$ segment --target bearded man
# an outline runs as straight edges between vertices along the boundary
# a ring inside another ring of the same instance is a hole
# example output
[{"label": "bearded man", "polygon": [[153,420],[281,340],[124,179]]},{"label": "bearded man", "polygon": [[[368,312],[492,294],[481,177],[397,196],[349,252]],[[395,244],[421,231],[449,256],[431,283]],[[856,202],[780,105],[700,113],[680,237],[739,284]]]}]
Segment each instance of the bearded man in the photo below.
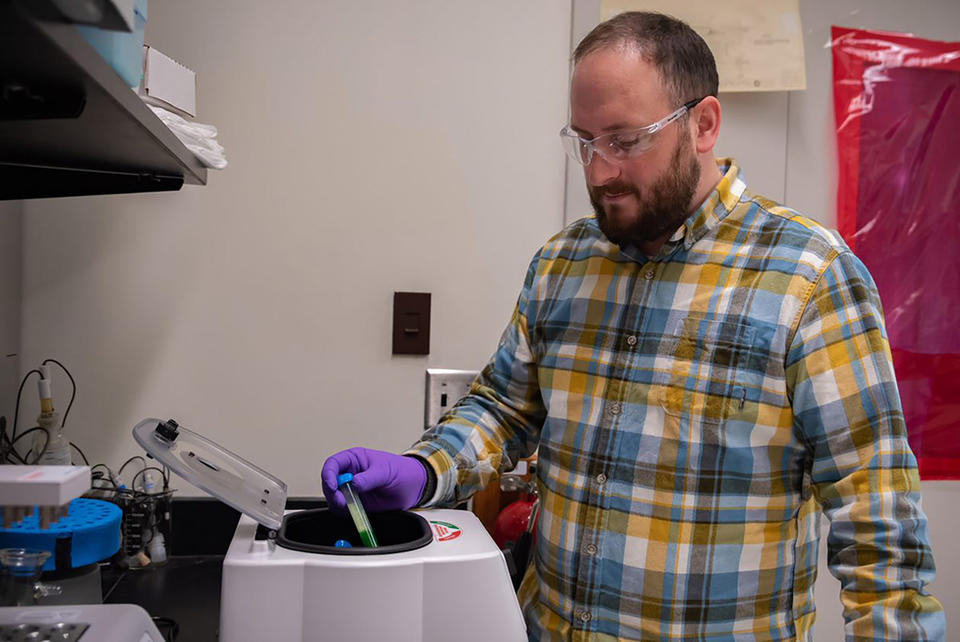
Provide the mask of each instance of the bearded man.
[{"label": "bearded man", "polygon": [[363,500],[382,510],[461,503],[523,457],[538,449],[539,520],[533,558],[519,592],[530,640],[812,640],[820,518],[829,519],[829,565],[840,581],[847,640],[943,640],[945,623],[942,607],[924,588],[934,575],[915,459],[908,444],[879,298],[871,276],[838,235],[788,208],[749,191],[735,161],[713,156],[722,120],[716,66],[706,43],[684,23],[660,14],[637,12],[620,15],[596,27],[576,48],[571,86],[571,122],[560,133],[570,157],[582,164],[595,215],[574,222],[544,245],[530,263],[516,308],[493,356],[464,398],[402,456],[357,447],[334,455],[323,465],[324,490],[332,507],[343,506],[335,477],[350,471]]}]

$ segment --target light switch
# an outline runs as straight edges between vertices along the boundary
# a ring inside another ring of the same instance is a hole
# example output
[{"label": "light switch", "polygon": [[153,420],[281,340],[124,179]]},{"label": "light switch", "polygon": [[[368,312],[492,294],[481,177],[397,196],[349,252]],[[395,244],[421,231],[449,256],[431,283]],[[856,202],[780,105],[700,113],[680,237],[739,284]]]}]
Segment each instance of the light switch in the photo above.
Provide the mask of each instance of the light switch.
[{"label": "light switch", "polygon": [[393,324],[393,354],[397,355],[408,354],[425,355],[429,354],[430,336],[430,315],[431,293],[394,292]]}]

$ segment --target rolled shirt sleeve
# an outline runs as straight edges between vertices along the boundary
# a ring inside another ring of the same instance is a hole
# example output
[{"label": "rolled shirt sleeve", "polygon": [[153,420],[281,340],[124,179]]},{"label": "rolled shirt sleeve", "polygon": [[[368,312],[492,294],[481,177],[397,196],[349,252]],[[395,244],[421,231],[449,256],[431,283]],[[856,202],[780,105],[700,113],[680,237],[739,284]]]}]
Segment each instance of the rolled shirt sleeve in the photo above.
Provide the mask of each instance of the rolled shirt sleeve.
[{"label": "rolled shirt sleeve", "polygon": [[460,503],[485,487],[503,471],[511,469],[519,458],[529,456],[536,449],[540,431],[546,414],[537,378],[537,365],[531,346],[528,321],[533,303],[531,292],[535,281],[539,252],[529,266],[524,284],[510,321],[502,335],[495,353],[472,385],[469,392],[404,454],[415,455],[424,458],[436,472],[437,485],[435,493],[423,502],[423,506],[446,505]]}]

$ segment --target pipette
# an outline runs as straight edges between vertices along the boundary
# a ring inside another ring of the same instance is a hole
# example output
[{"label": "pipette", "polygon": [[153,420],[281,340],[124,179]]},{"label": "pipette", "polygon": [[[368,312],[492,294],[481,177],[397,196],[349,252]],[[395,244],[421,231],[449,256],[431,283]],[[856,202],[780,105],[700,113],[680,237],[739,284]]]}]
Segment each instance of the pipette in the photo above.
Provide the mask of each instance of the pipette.
[{"label": "pipette", "polygon": [[352,487],[353,474],[349,473],[343,473],[337,477],[338,486],[345,497],[348,509],[363,543],[368,547],[377,547],[378,545],[366,512],[359,498]]}]

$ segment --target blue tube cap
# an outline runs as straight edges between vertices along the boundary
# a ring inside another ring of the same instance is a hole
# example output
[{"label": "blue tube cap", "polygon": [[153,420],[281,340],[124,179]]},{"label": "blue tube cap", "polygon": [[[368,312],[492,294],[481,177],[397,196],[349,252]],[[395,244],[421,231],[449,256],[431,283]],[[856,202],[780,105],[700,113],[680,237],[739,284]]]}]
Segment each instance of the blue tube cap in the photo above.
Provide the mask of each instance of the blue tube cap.
[{"label": "blue tube cap", "polygon": [[344,473],[338,476],[337,480],[338,488],[344,484],[352,481],[354,477],[352,473]]},{"label": "blue tube cap", "polygon": [[352,548],[352,546],[350,542],[346,540],[342,539],[340,539],[335,542],[334,546],[338,548]]}]

